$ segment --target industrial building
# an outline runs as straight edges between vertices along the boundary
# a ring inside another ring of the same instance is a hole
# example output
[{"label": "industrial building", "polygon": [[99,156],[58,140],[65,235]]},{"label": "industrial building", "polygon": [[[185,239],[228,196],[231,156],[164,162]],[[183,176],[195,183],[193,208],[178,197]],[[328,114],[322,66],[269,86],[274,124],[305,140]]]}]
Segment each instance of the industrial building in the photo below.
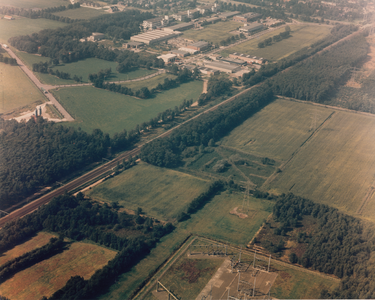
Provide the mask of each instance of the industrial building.
[{"label": "industrial building", "polygon": [[173,62],[174,62],[177,56],[174,54],[168,53],[170,54],[165,54],[157,57],[158,59],[162,59],[166,65],[167,64]]},{"label": "industrial building", "polygon": [[182,23],[172,26],[163,28],[164,31],[168,31],[172,32],[177,31],[183,31],[194,27],[194,23],[192,22],[188,22],[190,23]]},{"label": "industrial building", "polygon": [[266,61],[262,58],[257,58],[259,57],[244,54],[236,53],[232,53],[234,54],[229,54],[230,59],[231,58],[238,59],[245,61],[249,63],[255,63],[260,65],[264,63]]},{"label": "industrial building", "polygon": [[220,58],[219,60],[225,62],[238,65],[240,66],[248,64],[247,63],[246,61],[234,58],[226,57],[222,57],[224,58]]},{"label": "industrial building", "polygon": [[261,15],[256,13],[248,13],[241,15],[237,15],[233,17],[233,21],[245,23],[250,22],[253,20],[257,19],[257,18],[261,17]]},{"label": "industrial building", "polygon": [[200,42],[193,43],[185,47],[198,51],[202,51],[208,49],[210,45],[209,44],[208,42],[202,41],[198,41]]},{"label": "industrial building", "polygon": [[153,30],[137,35],[131,37],[130,40],[136,42],[140,42],[148,45],[156,43],[161,41],[170,39],[178,36],[182,34],[181,32],[176,31],[172,32],[159,30]]},{"label": "industrial building", "polygon": [[228,63],[220,62],[215,62],[205,61],[204,64],[205,67],[227,73],[234,73],[240,70],[241,68],[241,66]]},{"label": "industrial building", "polygon": [[240,14],[242,13],[238,11],[233,11],[235,12],[226,12],[220,13],[219,17],[222,19],[227,19]]},{"label": "industrial building", "polygon": [[247,24],[247,23],[242,27],[239,30],[240,32],[250,34],[254,32],[260,31],[266,28],[263,24],[255,22],[253,23]]},{"label": "industrial building", "polygon": [[105,35],[106,34],[95,32],[91,34],[91,36],[87,38],[87,41],[91,41],[93,42],[98,41],[104,39]]},{"label": "industrial building", "polygon": [[171,53],[177,55],[179,57],[185,57],[189,55],[190,55],[190,53],[186,51],[180,50],[172,50]]},{"label": "industrial building", "polygon": [[185,47],[182,47],[178,48],[178,50],[187,52],[191,54],[194,54],[198,52],[199,51],[189,48]]},{"label": "industrial building", "polygon": [[151,19],[145,20],[144,19],[142,26],[144,29],[145,30],[150,30],[155,29],[159,27],[163,27],[169,24],[169,19],[167,18],[159,17]]}]

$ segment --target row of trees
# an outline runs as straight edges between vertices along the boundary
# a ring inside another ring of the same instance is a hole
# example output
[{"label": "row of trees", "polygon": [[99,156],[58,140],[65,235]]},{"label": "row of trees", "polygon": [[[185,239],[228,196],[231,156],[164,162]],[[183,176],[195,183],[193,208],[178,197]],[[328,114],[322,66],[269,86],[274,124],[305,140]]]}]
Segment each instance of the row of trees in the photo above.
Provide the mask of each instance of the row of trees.
[{"label": "row of trees", "polygon": [[2,62],[6,64],[9,64],[13,66],[17,66],[17,60],[13,58],[10,58],[5,56],[5,58],[0,52],[0,62]]},{"label": "row of trees", "polygon": [[46,62],[41,62],[37,63],[33,63],[32,67],[33,72],[38,72],[47,74],[54,75],[62,79],[66,79],[67,80],[72,79],[76,81],[77,82],[82,82],[82,76],[78,77],[77,75],[74,75],[73,78],[72,78],[70,73],[60,71],[57,69],[55,70],[49,67],[49,64]]},{"label": "row of trees", "polygon": [[286,29],[285,32],[281,32],[281,33],[272,37],[268,38],[267,39],[263,41],[258,43],[258,47],[261,48],[263,48],[272,44],[272,42],[278,42],[289,37],[290,37],[290,29],[288,25],[289,30]]}]

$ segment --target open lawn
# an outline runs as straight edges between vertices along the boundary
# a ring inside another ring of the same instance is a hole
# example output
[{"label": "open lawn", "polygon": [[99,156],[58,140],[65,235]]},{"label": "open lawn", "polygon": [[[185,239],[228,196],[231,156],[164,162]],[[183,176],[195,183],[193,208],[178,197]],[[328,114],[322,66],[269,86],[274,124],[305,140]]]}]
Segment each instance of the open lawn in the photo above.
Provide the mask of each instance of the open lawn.
[{"label": "open lawn", "polygon": [[47,244],[51,238],[56,237],[56,235],[44,232],[39,232],[38,235],[23,243],[4,253],[0,256],[0,266],[4,264],[8,261],[24,254],[37,248],[39,248]]},{"label": "open lawn", "polygon": [[[98,73],[102,69],[106,69],[111,68],[112,72],[111,76],[108,80],[112,81],[129,80],[149,75],[158,71],[155,70],[140,69],[126,73],[120,73],[116,71],[117,63],[95,58],[88,58],[86,59],[75,62],[52,67],[52,70],[69,73],[72,78],[75,74],[79,77],[82,76],[83,82],[89,82],[88,75],[91,74]],[[18,51],[17,50],[17,55],[32,71],[32,66],[34,63],[45,62],[49,62],[50,58]],[[65,80],[52,75],[35,72],[34,74],[44,83],[54,85],[59,85],[72,84],[77,83],[73,80]]]},{"label": "open lawn", "polygon": [[[301,148],[296,156],[286,165],[285,170],[276,177],[269,187],[281,192],[290,192],[309,198],[314,201],[336,207],[346,213],[355,214],[370,188],[374,186],[374,176],[375,160],[373,154],[375,150],[375,116],[348,112],[338,110],[332,116],[312,138]],[[375,213],[373,199],[369,199],[368,206],[362,209],[362,216],[374,220]]]},{"label": "open lawn", "polygon": [[200,30],[190,29],[183,32],[183,38],[197,41],[199,40],[203,40],[208,42],[217,43],[228,38],[232,36],[231,31],[235,30],[243,25],[242,23],[231,21],[227,21],[223,22],[220,22],[213,24],[208,25],[204,27],[205,28]]},{"label": "open lawn", "polygon": [[299,103],[287,100],[278,99],[271,104],[267,106],[236,128],[227,136],[222,139],[219,143],[224,146],[232,147],[260,157],[268,157],[277,160],[285,161],[292,155],[313,132],[312,128],[317,128],[332,112],[332,110],[303,103]]},{"label": "open lawn", "polygon": [[142,163],[137,166],[125,171],[119,175],[98,185],[88,192],[88,196],[99,201],[112,202],[117,201],[126,208],[135,210],[140,206],[145,214],[165,221],[174,219],[181,211],[185,209],[190,202],[208,188],[209,182],[200,179],[177,171],[157,167]]},{"label": "open lawn", "polygon": [[40,104],[45,102],[46,100],[42,93],[31,81],[19,67],[15,66],[11,66],[7,64],[0,63],[0,113],[7,113],[32,104],[36,104],[30,108],[31,110],[35,108],[35,105]]},{"label": "open lawn", "polygon": [[258,57],[262,57],[268,60],[280,60],[305,47],[307,47],[322,39],[330,33],[331,27],[323,25],[320,26],[316,25],[290,25],[291,31],[291,37],[275,43],[264,48],[259,48],[258,43],[270,37],[277,35],[281,32],[285,31],[284,27],[268,32],[257,38],[251,39],[251,40],[229,48],[222,51],[220,55],[227,56],[234,52],[257,56]]},{"label": "open lawn", "polygon": [[[0,43],[4,43],[8,44],[8,38],[15,36],[31,34],[40,31],[44,29],[53,29],[66,26],[68,24],[60,22],[41,18],[39,19],[34,19],[26,18],[15,16],[15,20],[0,19]],[[67,2],[61,1],[65,3]]]},{"label": "open lawn", "polygon": [[83,7],[81,7],[77,9],[71,9],[59,12],[54,13],[54,15],[71,18],[72,19],[88,19],[96,17],[107,13],[106,11],[102,10]]},{"label": "open lawn", "polygon": [[76,120],[66,125],[68,126],[80,127],[85,131],[90,132],[94,129],[99,128],[104,132],[112,134],[116,132],[120,132],[125,129],[129,130],[134,129],[136,125],[155,117],[158,113],[180,105],[184,99],[190,99],[197,100],[202,91],[203,81],[196,81],[183,84],[176,88],[156,94],[154,98],[146,99],[138,99],[133,97],[95,88],[90,86],[82,87],[63,88],[57,91],[52,91],[60,102]]},{"label": "open lawn", "polygon": [[43,8],[59,6],[63,5],[66,6],[67,2],[63,0],[0,0],[0,6],[12,6],[22,8],[39,8],[43,9]]},{"label": "open lawn", "polygon": [[102,268],[107,262],[115,257],[116,252],[96,245],[79,242],[75,242],[70,245],[68,249],[48,259],[36,264],[25,270],[17,273],[10,279],[0,285],[1,295],[13,299],[23,300],[24,299],[39,299],[45,296],[50,296],[56,291],[64,286],[71,276],[79,275],[85,279],[89,279],[93,275],[95,271]]}]

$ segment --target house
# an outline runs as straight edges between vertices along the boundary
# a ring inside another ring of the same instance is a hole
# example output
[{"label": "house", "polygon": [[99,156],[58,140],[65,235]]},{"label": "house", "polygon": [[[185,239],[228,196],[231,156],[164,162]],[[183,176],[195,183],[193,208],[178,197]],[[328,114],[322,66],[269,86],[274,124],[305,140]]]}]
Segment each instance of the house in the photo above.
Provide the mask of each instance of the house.
[{"label": "house", "polygon": [[16,19],[12,16],[6,15],[2,18],[9,20],[13,20]]}]

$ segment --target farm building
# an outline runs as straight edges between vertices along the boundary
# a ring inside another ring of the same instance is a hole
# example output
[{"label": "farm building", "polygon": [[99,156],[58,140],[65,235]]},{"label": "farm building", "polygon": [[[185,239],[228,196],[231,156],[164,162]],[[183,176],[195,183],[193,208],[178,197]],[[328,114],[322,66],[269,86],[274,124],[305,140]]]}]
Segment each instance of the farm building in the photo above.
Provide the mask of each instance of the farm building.
[{"label": "farm building", "polygon": [[249,24],[245,24],[244,26],[239,29],[239,31],[244,33],[251,34],[251,33],[265,29],[265,26],[263,24],[254,22],[254,23]]},{"label": "farm building", "polygon": [[185,57],[189,55],[190,53],[186,51],[180,50],[172,50],[171,53],[177,55],[179,57]]},{"label": "farm building", "polygon": [[158,59],[162,59],[166,65],[167,64],[173,62],[174,62],[177,56],[174,54],[169,53],[169,54],[162,55],[157,57]]},{"label": "farm building", "polygon": [[229,57],[232,58],[241,60],[245,61],[249,63],[263,64],[266,61],[262,58],[257,58],[259,57],[244,54],[236,53],[232,53],[234,54],[229,54]]},{"label": "farm building", "polygon": [[222,19],[227,19],[240,14],[242,13],[238,11],[233,11],[235,12],[225,12],[220,14],[219,17]]},{"label": "farm building", "polygon": [[248,13],[241,15],[237,15],[233,17],[233,21],[245,23],[249,22],[258,18],[262,16],[261,15],[256,13]]},{"label": "farm building", "polygon": [[192,22],[188,22],[190,23],[182,23],[172,26],[163,28],[164,31],[174,32],[175,31],[183,31],[191,28],[194,27],[194,23]]},{"label": "farm building", "polygon": [[221,72],[230,73],[234,73],[240,70],[241,68],[241,66],[228,63],[218,62],[210,62],[206,61],[205,63],[204,61],[204,66],[209,68],[212,69],[217,70]]},{"label": "farm building", "polygon": [[163,27],[167,25],[168,25],[169,21],[168,18],[158,17],[159,18],[147,19],[149,20],[144,20],[142,25],[145,30],[151,30],[159,27]]},{"label": "farm building", "polygon": [[13,20],[16,19],[12,16],[6,15],[2,18],[9,20]]},{"label": "farm building", "polygon": [[187,46],[185,47],[198,51],[202,51],[209,48],[209,46],[210,46],[208,42],[203,41],[199,41],[199,42],[194,43]]},{"label": "farm building", "polygon": [[182,33],[177,31],[171,32],[159,30],[153,30],[137,35],[131,37],[130,40],[136,42],[141,42],[148,45],[153,44],[158,42],[176,37],[182,34]]}]

